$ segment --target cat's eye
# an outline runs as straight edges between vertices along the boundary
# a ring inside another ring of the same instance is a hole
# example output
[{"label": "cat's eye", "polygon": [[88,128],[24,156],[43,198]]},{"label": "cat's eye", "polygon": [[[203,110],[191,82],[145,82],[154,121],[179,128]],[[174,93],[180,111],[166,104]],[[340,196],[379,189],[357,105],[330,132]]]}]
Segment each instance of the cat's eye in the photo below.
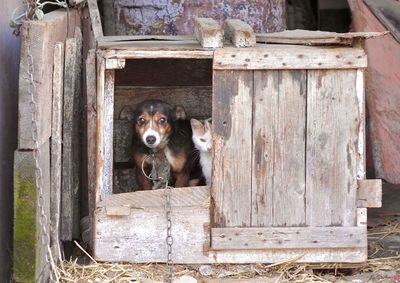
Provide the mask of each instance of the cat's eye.
[{"label": "cat's eye", "polygon": [[206,142],[207,141],[203,138],[198,139],[202,142]]},{"label": "cat's eye", "polygon": [[166,124],[167,120],[164,118],[160,118],[158,121],[159,124],[162,125]]},{"label": "cat's eye", "polygon": [[146,122],[146,121],[143,117],[139,117],[137,121],[137,124],[141,126],[145,124]]}]

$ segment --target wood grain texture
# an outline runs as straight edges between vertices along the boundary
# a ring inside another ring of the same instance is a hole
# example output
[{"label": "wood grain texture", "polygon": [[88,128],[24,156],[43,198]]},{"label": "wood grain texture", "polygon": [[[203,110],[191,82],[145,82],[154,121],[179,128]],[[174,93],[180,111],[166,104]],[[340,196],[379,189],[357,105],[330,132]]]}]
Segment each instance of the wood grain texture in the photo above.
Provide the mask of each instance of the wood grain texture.
[{"label": "wood grain texture", "polygon": [[104,100],[104,127],[103,125],[104,143],[103,147],[104,153],[103,182],[103,187],[102,189],[105,196],[112,194],[113,190],[113,127],[114,121],[113,117],[114,113],[114,70],[106,70],[105,73]]},{"label": "wood grain texture", "polygon": [[369,180],[358,180],[357,201],[357,207],[362,208],[377,207],[381,207],[382,205],[382,180],[380,179],[373,179]]},{"label": "wood grain texture", "polygon": [[365,227],[353,227],[302,227],[266,228],[211,228],[211,250],[249,250],[272,249],[285,249],[308,248],[312,249],[323,248],[367,248],[367,232]]},{"label": "wood grain texture", "polygon": [[363,40],[384,35],[384,33],[380,32],[359,32],[339,33],[333,32],[321,31],[301,30],[298,29],[294,30],[287,30],[279,32],[270,33],[266,34],[256,34],[257,42],[268,43],[288,44],[309,45],[339,45],[352,45],[360,40]]},{"label": "wood grain texture", "polygon": [[75,31],[75,37],[67,39],[65,45],[64,91],[63,118],[63,144],[62,167],[62,228],[61,237],[63,241],[69,241],[79,237],[79,203],[81,179],[80,181],[81,142],[80,127],[82,85],[81,87],[82,45],[82,37],[80,29],[78,27]]},{"label": "wood grain texture", "polygon": [[213,115],[213,165],[212,182],[213,186],[212,197],[215,204],[213,215],[214,224],[218,227],[251,226],[251,199],[252,131],[251,127],[252,121],[253,72],[248,71],[214,71]]},{"label": "wood grain texture", "polygon": [[96,63],[95,50],[91,49],[88,53],[85,64],[85,84],[86,92],[85,90],[86,100],[86,124],[87,122],[86,131],[86,142],[87,146],[86,148],[87,168],[84,170],[87,170],[87,182],[88,190],[87,188],[88,208],[89,216],[93,217],[95,206],[96,177],[96,148],[97,144],[96,137],[97,132],[96,125]]},{"label": "wood grain texture", "polygon": [[104,199],[103,184],[103,177],[105,157],[104,156],[104,126],[105,108],[104,104],[105,98],[105,60],[102,56],[97,53],[96,68],[96,128],[96,140],[97,144],[96,149],[96,181],[95,202],[96,204],[100,201]]},{"label": "wood grain texture", "polygon": [[223,46],[223,31],[218,22],[210,18],[194,18],[194,33],[201,46],[205,48],[217,48]]},{"label": "wood grain texture", "polygon": [[102,27],[100,14],[98,8],[97,1],[95,0],[87,0],[88,5],[89,9],[89,13],[91,20],[91,24],[94,35],[94,37],[96,41],[101,37],[103,36],[103,31]]},{"label": "wood grain texture", "polygon": [[56,43],[54,47],[53,73],[52,108],[52,118],[51,149],[51,164],[50,168],[51,184],[50,182],[51,190],[50,218],[51,224],[50,228],[51,242],[51,248],[53,257],[56,263],[61,256],[59,248],[60,242],[61,205],[62,168],[62,135],[63,113],[63,89],[64,67],[64,43]]},{"label": "wood grain texture", "polygon": [[121,69],[125,68],[126,59],[107,59],[106,62],[106,69]]},{"label": "wood grain texture", "polygon": [[356,222],[356,211],[357,171],[360,166],[360,159],[358,153],[359,128],[361,123],[356,92],[356,70],[330,70],[326,71],[320,70],[308,70],[307,108],[306,183],[307,190],[306,197],[306,218],[308,226],[354,226]]},{"label": "wood grain texture", "polygon": [[254,71],[253,125],[253,138],[252,189],[252,226],[258,227],[267,226],[303,226],[305,222],[305,159],[306,95],[306,71]]},{"label": "wood grain texture", "polygon": [[104,56],[108,58],[144,59],[159,59],[163,58],[168,59],[172,58],[191,59],[213,59],[214,50],[207,50],[203,48],[195,41],[191,43],[172,45],[158,42],[146,41],[147,42],[124,43],[105,43],[98,48],[104,49],[108,49],[104,51]]},{"label": "wood grain texture", "polygon": [[256,37],[253,30],[251,26],[244,22],[238,19],[226,19],[224,26],[224,34],[225,38],[232,42],[235,47],[250,47],[256,45]]},{"label": "wood grain texture", "polygon": [[213,68],[217,70],[224,69],[248,70],[265,69],[341,69],[364,68],[367,66],[367,59],[364,50],[360,48],[326,47],[301,46],[289,45],[268,45],[258,44],[254,47],[243,49],[228,47],[216,50],[213,63]]},{"label": "wood grain texture", "polygon": [[[64,42],[67,36],[67,25],[70,24],[69,30],[74,30],[75,25],[79,25],[78,14],[76,9],[70,9],[69,20],[66,10],[60,9],[45,15],[42,21],[25,21],[22,27],[21,34],[21,53],[19,73],[18,117],[18,149],[33,149],[37,146],[33,140],[32,114],[36,113],[39,124],[37,136],[39,146],[48,140],[51,135],[52,84],[53,60],[54,46],[56,42]],[[34,97],[36,106],[30,103],[32,94]],[[30,74],[32,71],[32,78],[35,83],[33,86]]]}]

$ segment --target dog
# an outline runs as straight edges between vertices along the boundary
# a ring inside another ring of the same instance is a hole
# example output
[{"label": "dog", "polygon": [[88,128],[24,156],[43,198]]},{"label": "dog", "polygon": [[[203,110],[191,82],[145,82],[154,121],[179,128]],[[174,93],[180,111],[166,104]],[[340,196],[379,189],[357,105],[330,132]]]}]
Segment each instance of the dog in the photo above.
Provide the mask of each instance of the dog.
[{"label": "dog", "polygon": [[136,106],[133,112],[133,117],[134,127],[132,143],[132,153],[135,166],[135,171],[136,181],[140,189],[145,190],[151,190],[153,187],[152,181],[143,174],[142,167],[148,176],[152,170],[152,161],[145,157],[152,154],[163,154],[166,158],[170,166],[170,175],[169,184],[175,187],[197,186],[201,181],[201,169],[192,139],[192,131],[190,121],[186,119],[186,114],[184,108],[180,106],[174,107],[160,100],[146,100]]}]

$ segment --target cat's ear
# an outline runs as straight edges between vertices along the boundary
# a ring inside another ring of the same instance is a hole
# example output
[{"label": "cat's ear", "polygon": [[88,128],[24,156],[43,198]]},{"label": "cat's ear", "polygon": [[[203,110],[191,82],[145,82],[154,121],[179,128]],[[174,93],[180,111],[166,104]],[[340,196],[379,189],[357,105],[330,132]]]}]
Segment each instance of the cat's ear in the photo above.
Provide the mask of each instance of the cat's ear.
[{"label": "cat's ear", "polygon": [[190,121],[193,131],[194,129],[198,129],[204,126],[202,124],[199,120],[193,119],[191,119]]},{"label": "cat's ear", "polygon": [[180,120],[185,120],[186,118],[186,113],[183,106],[176,106],[175,109],[174,118],[173,116],[174,121],[177,120],[182,119]]}]

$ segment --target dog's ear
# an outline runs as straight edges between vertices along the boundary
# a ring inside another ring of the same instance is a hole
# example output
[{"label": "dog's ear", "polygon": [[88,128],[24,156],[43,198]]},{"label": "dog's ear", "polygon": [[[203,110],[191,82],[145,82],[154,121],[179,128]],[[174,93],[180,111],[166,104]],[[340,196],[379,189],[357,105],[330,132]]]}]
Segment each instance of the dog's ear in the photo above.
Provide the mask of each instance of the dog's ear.
[{"label": "dog's ear", "polygon": [[134,113],[133,109],[129,106],[124,106],[120,112],[119,117],[119,119],[123,120],[127,120],[129,121],[133,120]]},{"label": "dog's ear", "polygon": [[177,106],[175,107],[174,116],[174,120],[180,120],[178,119],[185,120],[186,118],[186,113],[183,106]]}]

